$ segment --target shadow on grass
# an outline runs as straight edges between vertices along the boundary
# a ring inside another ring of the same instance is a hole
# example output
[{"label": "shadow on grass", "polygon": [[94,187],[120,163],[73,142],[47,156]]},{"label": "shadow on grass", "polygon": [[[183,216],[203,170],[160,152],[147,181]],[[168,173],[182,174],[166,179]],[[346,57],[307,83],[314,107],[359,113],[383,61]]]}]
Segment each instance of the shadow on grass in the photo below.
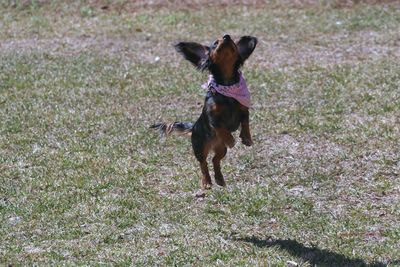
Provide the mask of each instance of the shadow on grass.
[{"label": "shadow on grass", "polygon": [[[352,266],[383,267],[389,265],[381,262],[375,262],[368,264],[364,260],[360,259],[352,259],[338,253],[323,249],[320,249],[316,247],[307,247],[300,243],[294,240],[284,240],[278,239],[276,240],[268,238],[266,239],[260,239],[256,237],[248,237],[244,238],[238,238],[234,240],[238,241],[247,242],[252,244],[258,247],[278,247],[288,252],[293,256],[301,258],[306,261],[313,266]],[[390,263],[392,265],[400,264],[400,260],[396,260]]]}]

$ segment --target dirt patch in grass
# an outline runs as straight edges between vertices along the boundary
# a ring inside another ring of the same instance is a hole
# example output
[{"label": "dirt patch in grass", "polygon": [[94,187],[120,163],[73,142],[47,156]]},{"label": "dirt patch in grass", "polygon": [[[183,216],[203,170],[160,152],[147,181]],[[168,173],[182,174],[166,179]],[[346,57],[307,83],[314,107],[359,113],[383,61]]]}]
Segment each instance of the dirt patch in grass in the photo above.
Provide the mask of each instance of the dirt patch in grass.
[{"label": "dirt patch in grass", "polygon": [[[400,47],[399,49],[400,39],[395,38],[391,41],[379,41],[387,35],[376,32],[366,31],[357,33],[342,33],[330,35],[310,37],[309,39],[299,42],[290,38],[279,41],[268,42],[261,39],[261,54],[255,54],[256,61],[252,64],[268,67],[282,67],[316,65],[327,66],[347,63],[356,64],[363,61],[370,60],[375,60],[388,57],[400,57]],[[394,36],[397,33],[393,32]]]},{"label": "dirt patch in grass", "polygon": [[[237,39],[242,34],[257,36],[259,43],[256,51],[249,62],[252,67],[282,68],[315,65],[326,66],[347,63],[356,64],[364,61],[400,57],[400,34],[397,27],[399,12],[394,6],[378,5],[373,7],[364,5],[348,10],[336,10],[331,8],[322,11],[310,9],[298,10],[287,7],[273,8],[264,3],[259,7],[234,6],[220,10],[222,14],[215,14],[205,9],[185,11],[167,10],[158,10],[153,12],[149,8],[138,14],[131,14],[126,10],[122,13],[89,13],[81,9],[72,14],[51,9],[47,11],[36,10],[28,11],[29,16],[23,16],[24,12],[11,11],[2,18],[4,32],[0,38],[0,53],[8,53],[18,51],[18,53],[28,53],[35,51],[59,55],[75,55],[86,53],[115,56],[139,63],[158,63],[176,64],[179,60],[171,45],[179,40],[209,43],[223,33],[227,32]],[[147,5],[145,2],[121,2],[121,5]],[[162,1],[154,1],[148,5],[157,5]],[[86,4],[93,4],[104,3],[98,1],[89,2]],[[165,5],[179,3],[167,1]],[[72,5],[83,8],[83,6],[73,3]],[[203,31],[193,35],[193,31]],[[204,1],[194,2],[200,5]],[[305,1],[306,4],[314,1]]]},{"label": "dirt patch in grass", "polygon": [[[261,8],[265,6],[280,8],[284,7],[289,8],[310,8],[314,7],[321,8],[351,8],[360,5],[366,4],[370,5],[377,4],[395,4],[399,1],[393,0],[335,0],[331,1],[325,0],[298,0],[294,1],[288,0],[279,1],[271,0],[224,0],[220,1],[206,0],[189,0],[179,1],[175,0],[165,1],[161,0],[145,1],[124,0],[120,1],[94,0],[85,1],[86,6],[104,11],[115,11],[119,12],[124,11],[137,12],[146,9],[156,9],[165,8],[177,10],[182,9],[188,9],[190,10],[208,8],[220,8],[236,6],[245,6]],[[7,7],[23,9],[33,7],[46,7],[56,3],[56,1],[44,0],[12,0],[2,4]],[[69,5],[73,7],[78,7],[83,5],[80,1],[69,1]]]},{"label": "dirt patch in grass", "polygon": [[[284,37],[280,40],[268,40],[268,36],[258,36],[259,42],[257,49],[249,63],[253,67],[283,68],[315,65],[324,66],[343,64],[356,64],[360,62],[385,58],[400,58],[400,33],[396,31],[387,32],[363,31],[356,33],[341,33],[329,35],[309,37],[305,40],[296,40],[296,37]],[[16,39],[0,40],[1,53],[8,53],[18,51],[18,53],[43,52],[56,55],[77,55],[83,53],[95,53],[101,55],[115,56],[139,63],[153,63],[162,62],[175,65],[180,59],[173,49],[172,44],[158,43],[142,35],[129,38],[114,38],[85,36],[45,39]]]}]

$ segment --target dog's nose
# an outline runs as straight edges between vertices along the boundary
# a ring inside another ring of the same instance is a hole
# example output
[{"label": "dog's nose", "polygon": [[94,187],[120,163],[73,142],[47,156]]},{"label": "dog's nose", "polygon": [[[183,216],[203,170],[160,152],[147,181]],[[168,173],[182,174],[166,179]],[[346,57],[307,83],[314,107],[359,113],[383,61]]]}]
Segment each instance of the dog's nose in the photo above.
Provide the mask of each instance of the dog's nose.
[{"label": "dog's nose", "polygon": [[231,39],[230,35],[227,34],[223,36],[223,39],[226,41],[232,40]]}]

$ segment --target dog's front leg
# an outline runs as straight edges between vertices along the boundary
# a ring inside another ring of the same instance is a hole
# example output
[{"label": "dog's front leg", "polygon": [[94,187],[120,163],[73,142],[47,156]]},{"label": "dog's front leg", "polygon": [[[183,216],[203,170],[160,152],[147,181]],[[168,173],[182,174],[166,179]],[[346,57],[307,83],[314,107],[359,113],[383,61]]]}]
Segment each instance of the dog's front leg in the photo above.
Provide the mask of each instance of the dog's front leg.
[{"label": "dog's front leg", "polygon": [[249,121],[249,113],[248,108],[242,108],[241,130],[240,135],[239,135],[241,139],[243,144],[247,146],[251,146],[253,144],[250,132]]}]

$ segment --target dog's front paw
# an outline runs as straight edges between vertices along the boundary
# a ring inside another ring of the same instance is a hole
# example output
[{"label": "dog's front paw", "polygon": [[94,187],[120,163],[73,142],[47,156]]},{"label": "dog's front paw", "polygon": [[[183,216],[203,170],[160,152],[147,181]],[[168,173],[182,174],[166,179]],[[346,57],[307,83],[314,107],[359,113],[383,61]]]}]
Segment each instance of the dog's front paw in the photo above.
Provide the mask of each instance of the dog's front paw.
[{"label": "dog's front paw", "polygon": [[251,138],[242,138],[242,143],[247,146],[252,146],[253,144],[253,142]]}]

